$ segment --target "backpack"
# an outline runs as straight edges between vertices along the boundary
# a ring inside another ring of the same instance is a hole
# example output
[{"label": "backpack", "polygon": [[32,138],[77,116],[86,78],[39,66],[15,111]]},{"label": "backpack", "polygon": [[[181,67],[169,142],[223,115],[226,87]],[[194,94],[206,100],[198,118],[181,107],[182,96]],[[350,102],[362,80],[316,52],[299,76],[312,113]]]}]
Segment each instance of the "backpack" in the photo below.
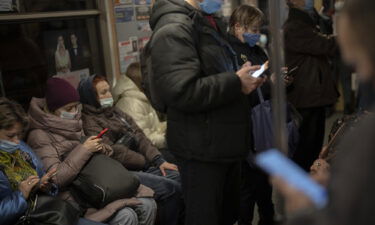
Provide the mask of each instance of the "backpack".
[{"label": "backpack", "polygon": [[[149,42],[146,45],[141,53],[140,58],[141,69],[142,81],[142,87],[144,92],[146,96],[149,100],[154,109],[162,113],[167,113],[167,106],[159,95],[157,90],[155,86],[155,80],[156,78],[152,70],[151,49],[151,44],[153,40],[153,37],[159,33],[159,31],[171,24],[178,23],[183,24],[190,27],[193,26],[193,21],[191,17],[185,14],[177,13],[169,13],[171,14],[164,15],[159,21],[154,29],[155,30],[152,35]],[[196,36],[192,37],[197,40]]]}]

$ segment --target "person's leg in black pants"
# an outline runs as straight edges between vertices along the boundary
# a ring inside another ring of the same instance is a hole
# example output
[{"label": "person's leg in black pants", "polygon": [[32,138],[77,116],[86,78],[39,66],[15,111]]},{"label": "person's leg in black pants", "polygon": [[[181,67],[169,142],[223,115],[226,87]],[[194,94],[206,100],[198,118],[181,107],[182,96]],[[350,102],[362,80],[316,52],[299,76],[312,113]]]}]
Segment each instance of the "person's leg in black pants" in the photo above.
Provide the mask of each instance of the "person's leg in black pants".
[{"label": "person's leg in black pants", "polygon": [[240,203],[240,212],[238,224],[241,225],[251,225],[253,220],[254,214],[255,200],[256,202],[255,193],[256,179],[254,171],[246,161],[242,161],[241,178],[241,185],[240,194],[241,198]]},{"label": "person's leg in black pants", "polygon": [[268,176],[258,169],[249,165],[247,162],[243,162],[241,174],[242,174],[241,181],[241,199],[240,216],[238,224],[241,225],[251,225],[253,221],[254,209],[256,203],[258,205],[259,221],[258,225],[272,225],[274,220],[274,206],[272,200],[272,188],[268,180]]},{"label": "person's leg in black pants", "polygon": [[223,216],[221,225],[231,225],[235,224],[238,220],[239,216],[240,200],[240,194],[241,172],[241,162],[236,162],[238,163],[233,163],[228,166],[226,173],[225,181],[224,186],[223,206],[221,215]]},{"label": "person's leg in black pants", "polygon": [[273,225],[274,223],[274,218],[275,214],[274,205],[272,199],[272,187],[270,183],[269,182],[269,176],[260,170],[258,169],[254,169],[256,178],[256,182],[255,191],[256,201],[258,208],[259,217],[259,221],[258,225]]},{"label": "person's leg in black pants", "polygon": [[182,182],[182,186],[183,190],[186,209],[185,225],[233,225],[237,219],[239,204],[239,198],[240,166],[240,162],[230,163],[215,163],[195,161],[191,160],[177,159]]},{"label": "person's leg in black pants", "polygon": [[315,108],[297,109],[301,115],[303,119],[300,129],[300,137],[298,147],[293,157],[294,161],[299,165],[306,171],[309,171],[310,168],[315,159],[317,159],[320,152],[322,148],[325,132],[325,107],[317,107]]}]

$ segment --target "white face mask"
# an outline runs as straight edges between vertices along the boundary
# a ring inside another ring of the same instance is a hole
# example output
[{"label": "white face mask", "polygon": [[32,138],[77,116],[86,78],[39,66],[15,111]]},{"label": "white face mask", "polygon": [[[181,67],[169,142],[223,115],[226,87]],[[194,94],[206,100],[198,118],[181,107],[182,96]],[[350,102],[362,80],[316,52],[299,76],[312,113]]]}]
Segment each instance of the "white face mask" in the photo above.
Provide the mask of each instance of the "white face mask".
[{"label": "white face mask", "polygon": [[71,120],[75,119],[78,113],[79,112],[69,113],[71,112],[62,111],[60,115],[60,118],[64,119]]},{"label": "white face mask", "polygon": [[111,97],[112,98],[108,98],[100,99],[100,104],[102,108],[106,108],[114,106],[113,105],[113,98]]},{"label": "white face mask", "polygon": [[267,45],[268,39],[266,35],[262,34],[260,37],[260,40],[259,41],[261,46],[265,47]]}]

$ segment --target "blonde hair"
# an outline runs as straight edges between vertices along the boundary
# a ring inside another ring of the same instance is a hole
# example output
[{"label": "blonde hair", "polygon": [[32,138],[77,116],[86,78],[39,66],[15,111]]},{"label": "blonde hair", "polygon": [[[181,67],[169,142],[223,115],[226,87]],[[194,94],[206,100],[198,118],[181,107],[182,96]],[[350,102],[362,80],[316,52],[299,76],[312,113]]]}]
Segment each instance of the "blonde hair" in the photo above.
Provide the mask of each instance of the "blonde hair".
[{"label": "blonde hair", "polygon": [[235,26],[237,23],[246,28],[254,24],[260,24],[262,23],[264,19],[264,15],[262,11],[255,7],[248,5],[243,4],[245,5],[241,5],[234,10],[230,18],[229,22],[230,32],[231,34],[235,34]]}]

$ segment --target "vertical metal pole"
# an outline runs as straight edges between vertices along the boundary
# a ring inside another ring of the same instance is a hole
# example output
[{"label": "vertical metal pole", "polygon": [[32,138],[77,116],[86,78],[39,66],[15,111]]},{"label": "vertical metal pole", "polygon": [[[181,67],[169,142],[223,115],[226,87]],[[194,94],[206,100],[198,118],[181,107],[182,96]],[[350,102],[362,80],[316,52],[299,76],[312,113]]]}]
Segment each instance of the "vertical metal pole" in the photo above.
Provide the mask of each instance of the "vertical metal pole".
[{"label": "vertical metal pole", "polygon": [[0,92],[2,97],[6,97],[5,93],[4,84],[3,86],[2,72],[0,68]]},{"label": "vertical metal pole", "polygon": [[286,118],[286,108],[285,87],[282,74],[281,69],[284,65],[284,54],[283,39],[282,28],[283,22],[282,18],[283,12],[285,8],[284,1],[280,0],[269,0],[270,29],[272,37],[271,50],[272,48],[272,57],[271,58],[272,70],[276,77],[274,86],[272,89],[274,128],[275,143],[277,148],[281,151],[287,154],[288,148],[287,141]]}]

